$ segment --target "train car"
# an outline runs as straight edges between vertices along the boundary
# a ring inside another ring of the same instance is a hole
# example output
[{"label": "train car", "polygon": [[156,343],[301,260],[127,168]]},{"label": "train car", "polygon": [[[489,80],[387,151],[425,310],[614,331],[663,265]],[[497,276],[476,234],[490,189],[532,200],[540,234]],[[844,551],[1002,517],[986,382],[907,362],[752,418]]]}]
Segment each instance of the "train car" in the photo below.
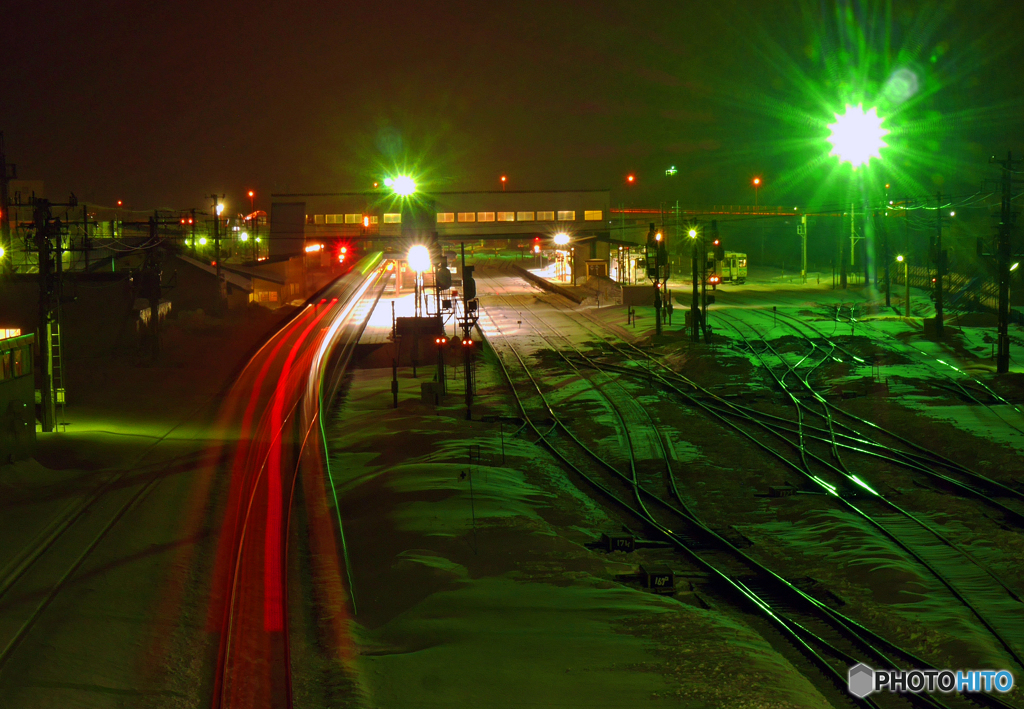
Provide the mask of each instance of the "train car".
[{"label": "train car", "polygon": [[713,252],[709,251],[707,255],[707,269],[709,276],[709,283],[713,285],[729,282],[736,284],[741,284],[745,282],[747,277],[747,257],[745,253],[726,251],[722,260],[716,260]]},{"label": "train car", "polygon": [[725,251],[724,258],[720,263],[720,267],[717,272],[723,282],[729,282],[737,284],[745,283],[747,276],[747,255],[744,253]]}]

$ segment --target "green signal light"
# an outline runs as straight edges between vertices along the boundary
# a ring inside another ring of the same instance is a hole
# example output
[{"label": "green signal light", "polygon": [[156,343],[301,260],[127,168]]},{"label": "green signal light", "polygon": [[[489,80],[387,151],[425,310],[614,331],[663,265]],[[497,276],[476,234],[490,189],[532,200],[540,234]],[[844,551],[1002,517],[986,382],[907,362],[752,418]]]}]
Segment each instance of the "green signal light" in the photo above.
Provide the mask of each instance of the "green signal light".
[{"label": "green signal light", "polygon": [[866,164],[873,158],[881,158],[880,150],[888,146],[883,138],[891,132],[882,126],[885,119],[878,116],[875,106],[865,112],[861,103],[856,106],[847,105],[843,115],[835,114],[836,121],[828,126],[831,132],[828,139],[832,146],[830,154],[839,158],[840,162],[849,162],[854,169]]}]

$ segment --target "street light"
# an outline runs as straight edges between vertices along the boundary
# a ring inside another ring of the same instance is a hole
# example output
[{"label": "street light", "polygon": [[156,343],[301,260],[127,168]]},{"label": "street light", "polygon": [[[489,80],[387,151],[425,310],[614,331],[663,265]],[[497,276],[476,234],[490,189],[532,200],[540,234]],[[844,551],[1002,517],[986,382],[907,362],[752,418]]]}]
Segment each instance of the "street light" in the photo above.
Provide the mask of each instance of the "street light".
[{"label": "street light", "polygon": [[827,140],[833,145],[830,154],[839,158],[840,162],[849,162],[854,170],[868,163],[871,158],[881,158],[880,150],[888,146],[883,138],[891,132],[883,126],[884,118],[878,116],[876,106],[865,112],[862,104],[854,106],[848,104],[843,115],[835,114],[835,122],[828,125],[831,133]]},{"label": "street light", "polygon": [[553,241],[556,246],[564,246],[568,244],[570,240],[570,238],[567,234],[563,233],[555,234]]},{"label": "street light", "polygon": [[905,293],[905,315],[908,319],[911,315],[910,308],[910,288],[908,268],[909,264],[909,259],[905,259],[903,255],[897,255],[896,260],[904,265]]},{"label": "street light", "polygon": [[407,197],[415,193],[417,187],[415,181],[411,177],[404,175],[400,175],[393,178],[389,178],[385,180],[385,184],[389,186],[397,196]]},{"label": "street light", "polygon": [[696,229],[691,228],[688,232],[688,236],[692,239],[694,239],[697,237],[698,233]]},{"label": "street light", "polygon": [[250,199],[251,208],[250,212],[254,212],[254,194],[255,194],[253,190],[249,190],[248,195]]},{"label": "street light", "polygon": [[224,203],[220,203],[216,205],[216,213],[218,216],[221,215],[224,209]]},{"label": "street light", "polygon": [[431,269],[430,253],[427,247],[423,245],[413,245],[408,252],[407,261],[410,268],[417,273],[422,273]]},{"label": "street light", "polygon": [[504,174],[500,178],[500,179],[502,186],[502,190],[505,191],[506,184],[507,180],[507,178]]},{"label": "street light", "polygon": [[244,242],[248,241],[248,236],[247,232],[241,232],[239,236],[240,240]]},{"label": "street light", "polygon": [[758,191],[761,184],[761,177],[755,177],[752,181],[755,191],[755,209],[758,204]]}]

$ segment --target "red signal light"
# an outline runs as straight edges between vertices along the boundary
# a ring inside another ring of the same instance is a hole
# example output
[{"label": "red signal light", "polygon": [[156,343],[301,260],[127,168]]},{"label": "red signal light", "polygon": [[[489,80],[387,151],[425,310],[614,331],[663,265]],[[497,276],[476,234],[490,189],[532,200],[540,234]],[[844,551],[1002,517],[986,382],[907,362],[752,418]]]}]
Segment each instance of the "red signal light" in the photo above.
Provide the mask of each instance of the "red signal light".
[{"label": "red signal light", "polygon": [[463,347],[464,346],[472,346],[473,344],[473,340],[468,338],[462,340]]}]

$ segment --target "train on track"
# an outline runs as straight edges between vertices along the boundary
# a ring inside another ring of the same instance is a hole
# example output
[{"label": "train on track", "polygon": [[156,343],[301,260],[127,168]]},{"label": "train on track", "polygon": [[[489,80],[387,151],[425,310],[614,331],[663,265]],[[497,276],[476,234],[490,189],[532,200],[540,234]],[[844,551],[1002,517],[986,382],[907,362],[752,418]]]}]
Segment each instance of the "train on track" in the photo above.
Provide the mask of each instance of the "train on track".
[{"label": "train on track", "polygon": [[708,251],[707,256],[707,271],[709,275],[709,283],[716,285],[720,283],[726,283],[743,284],[747,278],[747,254],[738,252],[724,251],[722,259],[716,259],[714,251]]}]

